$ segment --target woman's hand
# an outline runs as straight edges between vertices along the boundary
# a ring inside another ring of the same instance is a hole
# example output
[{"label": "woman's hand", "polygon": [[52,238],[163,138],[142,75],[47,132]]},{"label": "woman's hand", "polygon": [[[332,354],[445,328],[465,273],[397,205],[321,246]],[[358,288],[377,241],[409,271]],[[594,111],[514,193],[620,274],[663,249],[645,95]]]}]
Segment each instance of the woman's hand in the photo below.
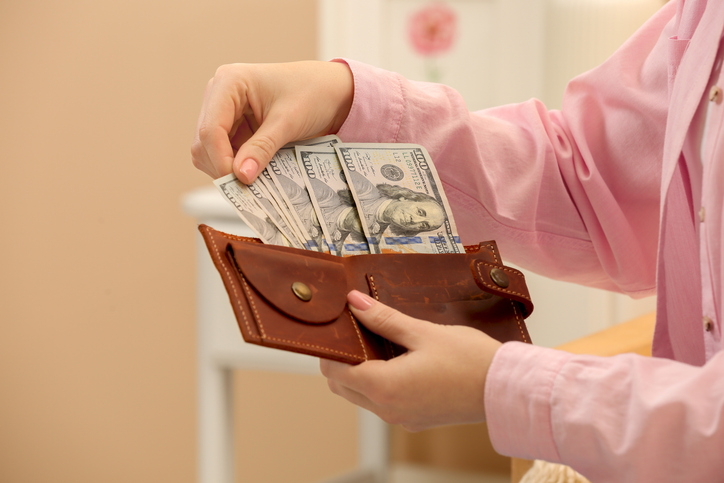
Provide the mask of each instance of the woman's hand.
[{"label": "woman's hand", "polygon": [[349,68],[343,63],[309,61],[285,64],[233,64],[220,67],[207,85],[191,152],[194,166],[215,178],[234,172],[242,182],[249,184],[255,179],[277,150],[289,142],[337,132],[349,113],[353,96],[353,79]]},{"label": "woman's hand", "polygon": [[485,420],[484,391],[487,372],[495,353],[502,344],[478,330],[461,326],[445,326],[415,319],[386,306],[359,292],[351,291],[347,298],[355,316],[370,330],[408,348],[408,353],[388,361],[369,361],[353,366],[324,359],[320,362],[321,370],[333,392],[360,406],[373,412],[388,423],[399,424],[412,432],[439,425],[473,423]]}]

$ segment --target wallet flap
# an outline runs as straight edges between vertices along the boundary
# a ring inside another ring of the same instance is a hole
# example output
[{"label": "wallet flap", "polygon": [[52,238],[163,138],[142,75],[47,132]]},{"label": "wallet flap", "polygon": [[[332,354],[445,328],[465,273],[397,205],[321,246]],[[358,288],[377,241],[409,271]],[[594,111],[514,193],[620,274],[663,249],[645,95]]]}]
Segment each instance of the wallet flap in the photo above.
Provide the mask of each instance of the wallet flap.
[{"label": "wallet flap", "polygon": [[256,245],[230,242],[228,247],[238,268],[247,280],[265,300],[285,314],[299,321],[310,324],[325,324],[337,319],[346,307],[347,286],[344,267],[335,261],[312,256],[304,256],[304,252],[286,250],[268,245]]},{"label": "wallet flap", "polygon": [[525,277],[523,273],[510,267],[498,264],[495,264],[478,259],[473,261],[471,265],[475,281],[482,290],[513,300],[521,304],[523,316],[527,318],[532,312],[534,307],[525,282]]}]

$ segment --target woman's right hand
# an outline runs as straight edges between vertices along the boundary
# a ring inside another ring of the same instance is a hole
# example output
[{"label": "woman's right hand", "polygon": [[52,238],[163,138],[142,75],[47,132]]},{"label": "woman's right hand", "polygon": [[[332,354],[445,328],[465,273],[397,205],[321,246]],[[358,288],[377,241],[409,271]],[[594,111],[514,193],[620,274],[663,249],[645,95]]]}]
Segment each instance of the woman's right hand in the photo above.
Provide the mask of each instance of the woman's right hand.
[{"label": "woman's right hand", "polygon": [[215,178],[234,172],[237,178],[249,185],[266,166],[275,152],[289,142],[323,135],[336,133],[345,120],[351,107],[354,89],[352,75],[346,63],[306,61],[286,64],[234,64],[221,66],[207,85],[191,151],[194,166]]}]

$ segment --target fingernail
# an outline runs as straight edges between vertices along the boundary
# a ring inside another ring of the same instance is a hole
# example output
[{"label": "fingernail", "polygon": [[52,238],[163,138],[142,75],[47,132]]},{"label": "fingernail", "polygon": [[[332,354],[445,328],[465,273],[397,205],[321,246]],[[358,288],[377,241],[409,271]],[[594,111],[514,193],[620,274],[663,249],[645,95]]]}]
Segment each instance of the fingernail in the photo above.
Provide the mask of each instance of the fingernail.
[{"label": "fingernail", "polygon": [[243,161],[239,169],[241,173],[246,179],[241,181],[251,182],[252,179],[256,176],[258,168],[258,164],[253,158],[248,158]]},{"label": "fingernail", "polygon": [[348,302],[353,308],[364,311],[370,308],[374,303],[374,299],[364,293],[354,290],[348,293],[347,298]]}]

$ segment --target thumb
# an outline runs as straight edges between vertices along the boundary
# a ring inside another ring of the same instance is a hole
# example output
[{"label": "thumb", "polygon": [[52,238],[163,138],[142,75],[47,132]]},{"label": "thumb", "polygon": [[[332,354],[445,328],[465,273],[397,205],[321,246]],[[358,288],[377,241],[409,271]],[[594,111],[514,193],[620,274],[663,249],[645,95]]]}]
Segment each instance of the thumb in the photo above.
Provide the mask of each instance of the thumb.
[{"label": "thumb", "polygon": [[260,125],[258,129],[239,149],[234,159],[233,169],[237,178],[245,184],[251,184],[268,164],[272,157],[279,149],[292,140],[283,127],[283,120],[278,120],[270,116]]},{"label": "thumb", "polygon": [[369,330],[411,350],[419,346],[420,336],[420,331],[424,329],[427,322],[413,318],[402,313],[375,300],[369,296],[356,290],[352,290],[347,297],[350,308],[357,319]]}]

